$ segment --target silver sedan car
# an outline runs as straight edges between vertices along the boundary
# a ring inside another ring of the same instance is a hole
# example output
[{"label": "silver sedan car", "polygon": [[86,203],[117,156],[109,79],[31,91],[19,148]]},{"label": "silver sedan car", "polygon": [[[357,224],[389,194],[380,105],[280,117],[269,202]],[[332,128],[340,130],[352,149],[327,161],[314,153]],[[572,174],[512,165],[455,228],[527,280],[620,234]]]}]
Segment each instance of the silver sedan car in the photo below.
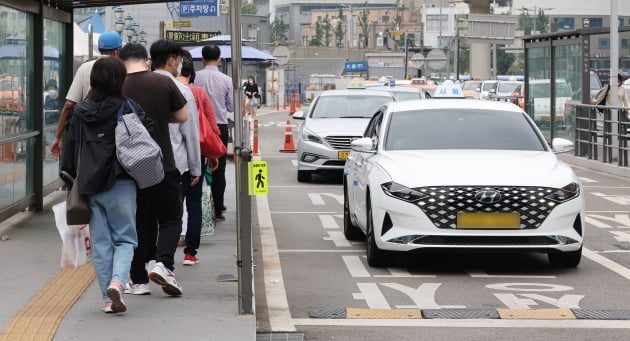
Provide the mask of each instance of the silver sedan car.
[{"label": "silver sedan car", "polygon": [[312,102],[308,112],[300,111],[294,113],[293,118],[304,120],[297,143],[297,156],[298,160],[297,181],[302,182],[309,182],[314,172],[342,172],[345,164],[345,160],[350,150],[350,144],[353,139],[361,137],[370,119],[379,108],[395,99],[393,93],[363,89],[351,89],[347,90],[331,90],[323,92]]}]

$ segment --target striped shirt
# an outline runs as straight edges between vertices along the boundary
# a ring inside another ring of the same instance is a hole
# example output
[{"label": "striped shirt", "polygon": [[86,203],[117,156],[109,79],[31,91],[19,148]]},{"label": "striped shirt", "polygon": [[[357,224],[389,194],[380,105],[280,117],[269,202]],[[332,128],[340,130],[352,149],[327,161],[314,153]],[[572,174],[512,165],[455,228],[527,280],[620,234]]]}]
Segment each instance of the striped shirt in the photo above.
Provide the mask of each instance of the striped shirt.
[{"label": "striped shirt", "polygon": [[232,79],[228,76],[219,71],[217,66],[208,65],[203,69],[197,72],[195,78],[194,85],[204,88],[209,95],[213,105],[216,114],[217,124],[228,124],[227,115],[228,112],[234,112],[233,95],[233,88]]}]

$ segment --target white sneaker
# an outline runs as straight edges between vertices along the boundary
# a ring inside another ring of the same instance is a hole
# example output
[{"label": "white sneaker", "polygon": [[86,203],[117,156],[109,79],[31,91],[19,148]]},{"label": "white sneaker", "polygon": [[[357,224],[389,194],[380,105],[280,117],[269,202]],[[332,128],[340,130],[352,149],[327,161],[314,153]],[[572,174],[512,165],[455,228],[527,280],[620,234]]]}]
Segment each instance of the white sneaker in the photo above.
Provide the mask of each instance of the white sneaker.
[{"label": "white sneaker", "polygon": [[173,272],[166,267],[162,262],[156,262],[149,274],[149,278],[154,282],[162,287],[163,291],[167,294],[171,296],[181,296],[183,292],[181,287],[175,278]]},{"label": "white sneaker", "polygon": [[150,286],[149,288],[149,283],[145,283],[135,284],[130,280],[129,280],[124,290],[125,295],[126,294],[139,295],[150,295],[151,293]]}]

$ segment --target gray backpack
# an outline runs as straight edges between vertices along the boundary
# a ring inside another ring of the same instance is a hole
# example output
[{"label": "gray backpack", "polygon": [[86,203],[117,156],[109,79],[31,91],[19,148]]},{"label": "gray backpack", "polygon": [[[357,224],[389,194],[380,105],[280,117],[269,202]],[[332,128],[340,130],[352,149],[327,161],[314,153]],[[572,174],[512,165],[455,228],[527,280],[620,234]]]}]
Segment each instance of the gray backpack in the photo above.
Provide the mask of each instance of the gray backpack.
[{"label": "gray backpack", "polygon": [[125,101],[118,110],[118,121],[115,131],[116,154],[119,162],[125,170],[136,182],[139,188],[143,189],[160,183],[164,178],[164,173],[161,148],[157,143],[150,135],[138,116],[137,111],[128,99],[126,102],[133,113],[123,115]]}]

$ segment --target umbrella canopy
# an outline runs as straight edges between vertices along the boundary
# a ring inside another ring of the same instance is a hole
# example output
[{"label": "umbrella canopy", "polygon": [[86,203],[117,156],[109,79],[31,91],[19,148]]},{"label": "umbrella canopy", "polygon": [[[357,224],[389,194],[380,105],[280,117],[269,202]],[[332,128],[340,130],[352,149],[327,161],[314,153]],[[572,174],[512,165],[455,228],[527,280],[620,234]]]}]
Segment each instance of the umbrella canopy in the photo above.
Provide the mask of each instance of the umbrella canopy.
[{"label": "umbrella canopy", "polygon": [[[241,53],[242,53],[242,61],[267,61],[276,60],[277,58],[269,54],[263,52],[253,47],[243,45]],[[219,48],[221,52],[221,58],[227,62],[231,61],[231,45],[220,44],[216,44]],[[194,61],[195,60],[201,60],[201,53],[203,46],[200,46],[189,50]],[[206,40],[205,41],[213,42],[214,41]]]},{"label": "umbrella canopy", "polygon": [[[27,49],[25,44],[5,44],[0,46],[0,59],[25,59],[26,57]],[[56,48],[46,45],[44,47],[44,59],[59,59],[59,52]]]}]

